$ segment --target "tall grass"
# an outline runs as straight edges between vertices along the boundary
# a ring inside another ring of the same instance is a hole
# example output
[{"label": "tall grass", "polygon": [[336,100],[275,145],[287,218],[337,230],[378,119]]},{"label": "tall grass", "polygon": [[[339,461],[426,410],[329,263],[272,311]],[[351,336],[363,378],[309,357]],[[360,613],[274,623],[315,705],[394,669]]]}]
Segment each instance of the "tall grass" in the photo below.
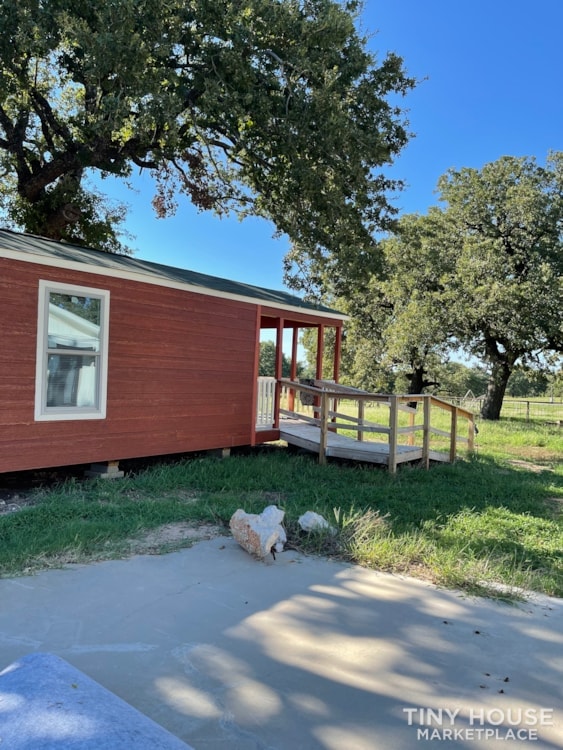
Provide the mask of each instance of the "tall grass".
[{"label": "tall grass", "polygon": [[[306,551],[330,554],[379,569],[416,575],[443,585],[500,596],[525,588],[563,597],[563,431],[556,428],[489,422],[480,424],[476,454],[452,464],[437,464],[428,471],[403,465],[394,477],[379,467],[333,462],[320,467],[313,456],[292,453],[282,446],[268,446],[260,450],[241,452],[228,458],[194,457],[157,466],[121,480],[74,481],[36,493],[36,504],[14,514],[0,516],[0,575],[13,575],[47,566],[128,554],[130,539],[149,529],[176,522],[213,523],[227,531],[228,521],[237,508],[259,513],[269,503],[284,508],[290,544]],[[338,530],[337,534],[307,534],[298,529],[297,518],[308,509],[323,514]]]}]

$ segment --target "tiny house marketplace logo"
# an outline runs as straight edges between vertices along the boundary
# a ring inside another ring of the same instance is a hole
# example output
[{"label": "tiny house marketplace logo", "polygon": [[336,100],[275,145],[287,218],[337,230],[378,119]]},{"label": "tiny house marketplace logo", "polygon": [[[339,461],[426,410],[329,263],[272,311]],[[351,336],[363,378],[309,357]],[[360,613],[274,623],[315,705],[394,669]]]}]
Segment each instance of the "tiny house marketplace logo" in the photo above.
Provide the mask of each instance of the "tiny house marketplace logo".
[{"label": "tiny house marketplace logo", "polygon": [[538,740],[540,728],[553,726],[554,709],[518,708],[471,708],[462,715],[460,708],[452,710],[443,708],[404,707],[402,710],[406,716],[407,724],[416,730],[416,739],[422,741],[458,741],[463,742],[489,740],[530,742]]}]

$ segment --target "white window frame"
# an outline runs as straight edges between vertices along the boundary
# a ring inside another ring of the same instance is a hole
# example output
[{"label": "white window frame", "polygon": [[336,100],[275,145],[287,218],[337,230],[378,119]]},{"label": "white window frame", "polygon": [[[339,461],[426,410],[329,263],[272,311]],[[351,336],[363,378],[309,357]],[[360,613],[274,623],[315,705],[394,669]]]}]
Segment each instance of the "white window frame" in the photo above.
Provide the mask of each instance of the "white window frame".
[{"label": "white window frame", "polygon": [[[87,287],[71,284],[40,280],[39,284],[35,395],[35,421],[106,419],[107,395],[109,315],[110,295],[109,290]],[[50,293],[58,293],[80,297],[91,297],[100,299],[100,351],[96,355],[99,361],[99,371],[97,387],[97,407],[67,406],[47,407],[47,398],[49,297]]]}]

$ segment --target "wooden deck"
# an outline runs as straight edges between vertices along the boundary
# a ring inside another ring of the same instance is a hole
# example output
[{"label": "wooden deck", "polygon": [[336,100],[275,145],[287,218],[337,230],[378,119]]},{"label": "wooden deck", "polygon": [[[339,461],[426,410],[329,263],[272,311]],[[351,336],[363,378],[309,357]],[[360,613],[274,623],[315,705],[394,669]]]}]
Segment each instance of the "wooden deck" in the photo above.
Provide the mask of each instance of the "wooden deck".
[{"label": "wooden deck", "polygon": [[[390,450],[388,442],[358,440],[341,435],[328,429],[327,437],[326,456],[364,462],[380,464],[388,466]],[[310,451],[319,454],[321,438],[321,428],[313,424],[295,419],[281,419],[280,424],[280,439],[288,443]],[[423,457],[423,448],[405,445],[396,445],[396,463],[413,462],[421,461]],[[429,459],[436,461],[449,461],[449,454],[435,451],[430,451]]]}]

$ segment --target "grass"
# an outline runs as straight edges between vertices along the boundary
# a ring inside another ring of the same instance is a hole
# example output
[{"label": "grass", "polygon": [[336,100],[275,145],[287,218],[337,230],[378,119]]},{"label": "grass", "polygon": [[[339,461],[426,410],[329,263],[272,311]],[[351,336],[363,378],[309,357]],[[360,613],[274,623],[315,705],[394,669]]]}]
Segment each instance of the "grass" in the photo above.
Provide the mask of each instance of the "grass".
[{"label": "grass", "polygon": [[[382,469],[334,462],[320,467],[312,456],[298,455],[278,445],[225,458],[197,457],[157,466],[122,480],[70,481],[52,489],[37,492],[33,504],[16,513],[0,515],[0,575],[16,575],[63,564],[130,555],[132,538],[168,523],[213,523],[227,530],[229,518],[237,508],[259,513],[267,504],[276,504],[285,510],[289,543],[305,551],[333,555],[373,568],[418,576],[442,585],[490,596],[515,597],[521,588],[563,597],[563,429],[504,421],[480,424],[476,454],[453,465],[439,463],[428,471],[403,465],[394,478]],[[337,534],[306,534],[298,529],[297,518],[308,509],[320,513],[339,529]]]}]

